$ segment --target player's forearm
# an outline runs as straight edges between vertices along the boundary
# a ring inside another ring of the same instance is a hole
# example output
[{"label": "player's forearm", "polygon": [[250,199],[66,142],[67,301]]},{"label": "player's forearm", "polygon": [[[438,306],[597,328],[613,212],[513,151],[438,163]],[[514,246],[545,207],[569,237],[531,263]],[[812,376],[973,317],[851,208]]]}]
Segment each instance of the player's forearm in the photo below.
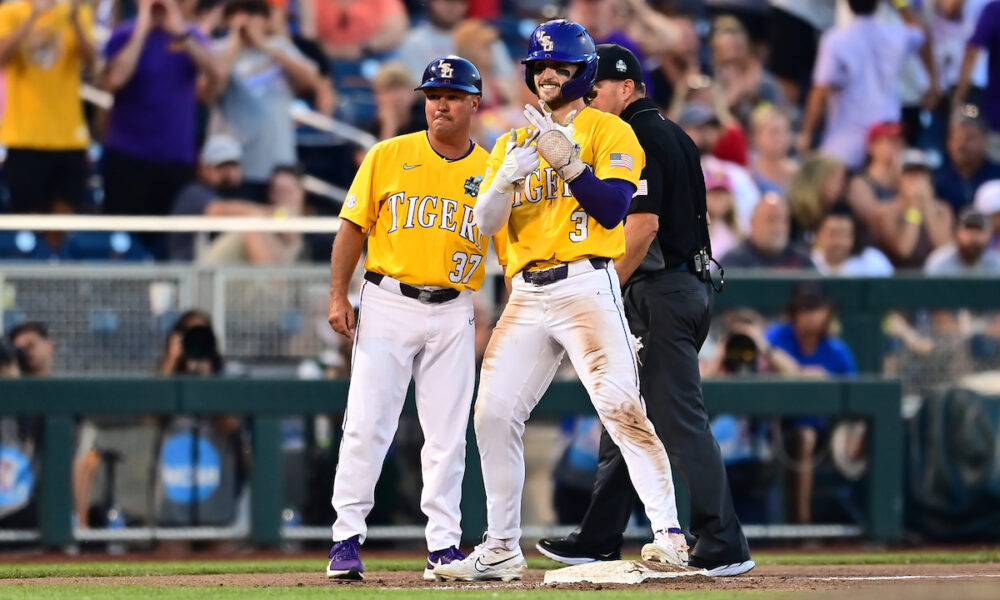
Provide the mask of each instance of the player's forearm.
[{"label": "player's forearm", "polygon": [[582,208],[603,227],[611,229],[621,223],[627,213],[635,187],[627,181],[616,179],[600,180],[587,168],[569,184],[572,193]]},{"label": "player's forearm", "polygon": [[625,255],[620,260],[615,262],[615,268],[618,274],[621,284],[623,284],[630,278],[641,263],[658,232],[659,219],[656,214],[645,212],[638,212],[628,216],[624,226],[624,230],[626,245]]},{"label": "player's forearm", "polygon": [[340,228],[335,237],[331,255],[331,297],[335,296],[339,297],[346,296],[351,278],[360,258],[366,234],[362,230],[358,225],[349,221],[342,219]]},{"label": "player's forearm", "polygon": [[481,235],[491,237],[500,231],[509,219],[512,207],[511,193],[498,192],[495,181],[486,192],[480,195],[473,209],[473,224],[478,227]]}]

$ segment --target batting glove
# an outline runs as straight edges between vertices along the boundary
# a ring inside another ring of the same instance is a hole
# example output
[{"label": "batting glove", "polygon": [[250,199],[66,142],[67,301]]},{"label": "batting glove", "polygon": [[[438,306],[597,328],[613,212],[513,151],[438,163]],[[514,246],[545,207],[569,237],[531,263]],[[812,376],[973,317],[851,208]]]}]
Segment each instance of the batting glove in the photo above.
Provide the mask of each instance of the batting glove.
[{"label": "batting glove", "polygon": [[539,153],[557,172],[564,181],[571,182],[584,171],[586,167],[579,156],[580,148],[573,140],[573,121],[577,113],[573,111],[568,115],[565,124],[559,123],[553,120],[552,115],[544,101],[540,101],[543,112],[531,105],[526,105],[523,114],[532,126],[538,133],[536,144]]},{"label": "batting glove", "polygon": [[537,148],[529,143],[535,138],[529,134],[519,141],[516,131],[512,129],[506,145],[504,160],[497,172],[494,182],[494,187],[501,193],[512,193],[516,187],[531,173],[538,169],[540,164]]}]

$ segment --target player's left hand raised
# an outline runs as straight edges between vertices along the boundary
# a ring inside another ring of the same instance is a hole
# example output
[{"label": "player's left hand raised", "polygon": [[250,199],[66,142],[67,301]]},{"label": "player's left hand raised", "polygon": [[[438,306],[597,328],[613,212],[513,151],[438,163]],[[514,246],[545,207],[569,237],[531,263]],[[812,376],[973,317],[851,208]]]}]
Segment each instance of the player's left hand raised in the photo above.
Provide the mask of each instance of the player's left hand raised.
[{"label": "player's left hand raised", "polygon": [[587,168],[579,156],[580,148],[573,140],[573,120],[576,115],[576,111],[572,111],[567,117],[565,123],[559,123],[554,120],[544,101],[539,100],[545,115],[532,105],[526,105],[523,113],[526,118],[538,132],[536,144],[539,153],[557,172],[564,181],[571,182]]}]

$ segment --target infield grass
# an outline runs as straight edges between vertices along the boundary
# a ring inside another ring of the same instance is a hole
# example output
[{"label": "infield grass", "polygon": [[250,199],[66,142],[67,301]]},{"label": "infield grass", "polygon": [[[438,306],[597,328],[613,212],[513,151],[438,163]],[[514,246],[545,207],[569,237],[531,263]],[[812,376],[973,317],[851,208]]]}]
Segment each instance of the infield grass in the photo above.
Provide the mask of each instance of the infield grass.
[{"label": "infield grass", "polygon": [[[325,568],[326,558],[321,553],[314,559],[300,559],[201,561],[112,562],[106,561],[96,562],[0,564],[0,579],[22,578],[150,576],[274,573],[320,572]],[[1000,548],[990,550],[945,552],[934,551],[842,553],[778,553],[754,552],[754,560],[760,565],[826,565],[933,564],[986,563],[1000,562]],[[423,558],[386,558],[371,557],[363,559],[367,571],[421,571],[425,563]],[[542,557],[527,557],[531,569],[551,569],[563,566]]]}]

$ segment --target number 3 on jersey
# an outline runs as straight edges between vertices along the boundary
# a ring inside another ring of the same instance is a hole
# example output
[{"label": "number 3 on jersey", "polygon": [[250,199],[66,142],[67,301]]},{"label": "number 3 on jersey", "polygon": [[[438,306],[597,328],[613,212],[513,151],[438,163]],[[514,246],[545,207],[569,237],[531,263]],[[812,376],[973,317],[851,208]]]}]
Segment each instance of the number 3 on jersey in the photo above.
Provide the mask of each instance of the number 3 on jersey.
[{"label": "number 3 on jersey", "polygon": [[571,213],[570,218],[575,225],[575,230],[569,232],[569,238],[571,242],[581,242],[587,239],[588,235],[588,216],[582,208]]},{"label": "number 3 on jersey", "polygon": [[482,255],[472,254],[471,255],[461,252],[456,251],[452,258],[455,264],[455,270],[449,273],[449,280],[454,283],[460,283],[467,284],[479,265],[483,259]]}]

